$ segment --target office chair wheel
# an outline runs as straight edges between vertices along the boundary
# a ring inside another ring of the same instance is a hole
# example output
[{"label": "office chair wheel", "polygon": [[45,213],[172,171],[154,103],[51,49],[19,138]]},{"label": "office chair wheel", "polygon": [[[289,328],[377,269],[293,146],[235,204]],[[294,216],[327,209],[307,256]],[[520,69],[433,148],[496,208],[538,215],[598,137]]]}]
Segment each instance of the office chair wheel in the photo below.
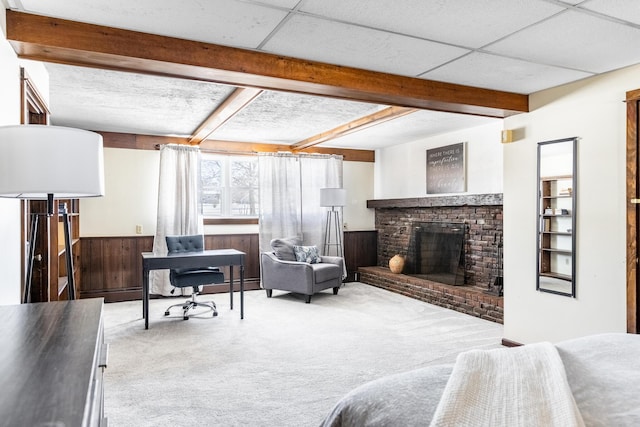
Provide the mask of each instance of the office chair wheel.
[{"label": "office chair wheel", "polygon": [[213,313],[213,317],[219,316],[218,315],[218,314],[215,310]]},{"label": "office chair wheel", "polygon": [[171,313],[167,310],[168,311],[165,311],[164,315],[167,316],[171,315],[169,314]]}]

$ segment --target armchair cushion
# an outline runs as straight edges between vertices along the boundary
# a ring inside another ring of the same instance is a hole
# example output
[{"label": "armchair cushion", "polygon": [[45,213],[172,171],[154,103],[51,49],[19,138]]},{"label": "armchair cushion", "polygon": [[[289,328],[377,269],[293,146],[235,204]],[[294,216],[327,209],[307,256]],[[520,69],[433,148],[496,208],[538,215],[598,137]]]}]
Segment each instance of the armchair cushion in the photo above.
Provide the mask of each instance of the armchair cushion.
[{"label": "armchair cushion", "polygon": [[321,257],[318,250],[317,246],[305,246],[293,245],[294,252],[297,262],[305,262],[311,264],[321,263]]},{"label": "armchair cushion", "polygon": [[276,257],[281,260],[288,261],[296,261],[296,256],[294,252],[294,245],[301,245],[301,240],[296,237],[291,237],[287,238],[282,238],[272,239],[270,243]]}]

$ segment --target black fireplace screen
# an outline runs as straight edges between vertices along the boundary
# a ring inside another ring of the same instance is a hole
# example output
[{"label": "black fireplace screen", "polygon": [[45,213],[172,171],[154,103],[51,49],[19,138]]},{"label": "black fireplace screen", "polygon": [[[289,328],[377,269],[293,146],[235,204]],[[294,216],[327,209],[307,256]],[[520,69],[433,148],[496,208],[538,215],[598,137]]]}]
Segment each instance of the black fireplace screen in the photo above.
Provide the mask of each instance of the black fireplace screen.
[{"label": "black fireplace screen", "polygon": [[464,285],[464,279],[465,262],[464,251],[465,223],[414,222],[412,227],[412,231],[405,266],[405,274],[407,274],[436,282],[454,285]]}]

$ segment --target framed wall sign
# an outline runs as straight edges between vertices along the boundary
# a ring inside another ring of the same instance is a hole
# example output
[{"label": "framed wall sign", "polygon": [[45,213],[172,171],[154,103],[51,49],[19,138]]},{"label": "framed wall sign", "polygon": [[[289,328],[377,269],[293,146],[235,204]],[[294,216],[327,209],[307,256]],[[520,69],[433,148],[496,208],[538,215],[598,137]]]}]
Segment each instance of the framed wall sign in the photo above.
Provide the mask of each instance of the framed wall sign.
[{"label": "framed wall sign", "polygon": [[427,194],[458,193],[467,191],[466,190],[465,142],[451,145],[427,150],[426,179]]}]

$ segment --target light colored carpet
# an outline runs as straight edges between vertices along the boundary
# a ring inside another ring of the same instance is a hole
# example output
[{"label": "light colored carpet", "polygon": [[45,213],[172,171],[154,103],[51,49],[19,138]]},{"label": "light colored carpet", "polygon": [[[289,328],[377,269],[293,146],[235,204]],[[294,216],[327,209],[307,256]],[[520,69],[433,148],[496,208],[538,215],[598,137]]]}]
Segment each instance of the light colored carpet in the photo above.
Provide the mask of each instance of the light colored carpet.
[{"label": "light colored carpet", "polygon": [[348,283],[335,297],[329,290],[313,297],[311,304],[305,304],[303,297],[276,291],[270,300],[263,291],[245,292],[245,320],[239,319],[239,294],[234,295],[235,310],[229,310],[229,294],[201,295],[202,300],[214,300],[218,307],[219,317],[206,316],[183,321],[178,309],[173,317],[164,317],[165,307],[180,300],[175,298],[150,301],[150,329],[145,331],[141,315],[141,301],[105,304],[105,340],[110,344],[109,365],[105,373],[105,413],[111,426],[317,426],[338,399],[354,387],[379,377],[430,365],[453,362],[459,352],[474,348],[496,348],[500,346],[503,329],[501,325],[431,305],[364,284]]}]

